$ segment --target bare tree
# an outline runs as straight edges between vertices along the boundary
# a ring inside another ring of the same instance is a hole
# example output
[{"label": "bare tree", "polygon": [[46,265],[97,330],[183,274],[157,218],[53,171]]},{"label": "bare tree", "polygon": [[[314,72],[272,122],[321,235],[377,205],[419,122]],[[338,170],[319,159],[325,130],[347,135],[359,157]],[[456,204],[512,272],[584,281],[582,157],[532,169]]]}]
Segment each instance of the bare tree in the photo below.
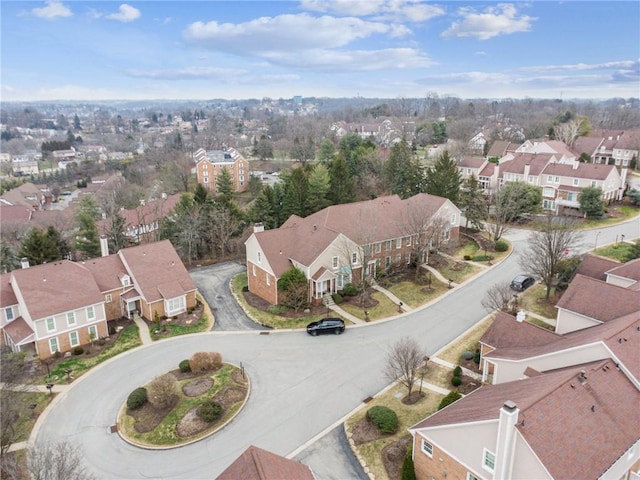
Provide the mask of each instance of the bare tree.
[{"label": "bare tree", "polygon": [[517,306],[515,304],[515,293],[510,287],[510,282],[502,282],[493,285],[488,289],[481,303],[482,305],[487,311],[492,312],[497,310],[506,312],[507,313],[516,313]]},{"label": "bare tree", "polygon": [[16,392],[21,391],[28,391],[29,387],[22,384],[24,370],[25,354],[13,352],[5,345],[0,352],[0,405],[2,405],[2,413],[0,416],[0,456],[4,465],[6,459],[5,456],[11,446],[14,442],[18,433],[16,429],[22,407],[16,397]]},{"label": "bare tree", "polygon": [[155,378],[147,385],[148,396],[148,400],[156,409],[164,409],[172,404],[176,396],[177,381],[174,375],[170,373],[168,373]]},{"label": "bare tree", "polygon": [[38,443],[29,448],[27,454],[27,469],[32,480],[93,480],[95,477],[87,471],[82,462],[82,453],[77,446],[67,442],[61,442],[57,443],[49,442]]},{"label": "bare tree", "polygon": [[554,135],[556,139],[561,141],[569,146],[573,146],[574,142],[578,136],[587,134],[591,128],[586,117],[580,116],[565,123],[561,123],[555,126],[554,127]]},{"label": "bare tree", "polygon": [[413,387],[418,377],[418,369],[424,361],[425,355],[416,340],[409,337],[404,337],[395,343],[390,350],[384,372],[387,379],[391,381],[397,381],[408,389],[407,397],[411,396]]},{"label": "bare tree", "polygon": [[565,217],[546,215],[544,219],[536,223],[535,230],[531,232],[528,238],[528,248],[520,256],[519,265],[528,272],[540,278],[546,287],[546,298],[549,299],[553,281],[558,271],[559,265],[562,259],[568,256],[571,250],[578,246],[582,234],[576,230],[576,226],[574,221]]}]

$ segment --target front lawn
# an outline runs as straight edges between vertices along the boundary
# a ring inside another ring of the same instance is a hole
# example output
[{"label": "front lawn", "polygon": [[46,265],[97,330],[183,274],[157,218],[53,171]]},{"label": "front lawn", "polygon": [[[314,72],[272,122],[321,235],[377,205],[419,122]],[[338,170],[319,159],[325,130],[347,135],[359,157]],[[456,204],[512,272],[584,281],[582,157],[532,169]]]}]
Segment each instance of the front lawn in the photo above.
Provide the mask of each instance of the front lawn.
[{"label": "front lawn", "polygon": [[[21,442],[28,440],[30,434],[40,414],[43,412],[54,397],[48,393],[24,391],[7,391],[7,401],[17,408],[17,419],[11,423],[13,443]],[[9,411],[4,411],[3,414],[7,415]]]},{"label": "front lawn", "polygon": [[532,312],[545,318],[555,319],[557,315],[557,310],[555,306],[560,296],[552,289],[549,299],[546,298],[546,286],[542,284],[538,283],[524,292],[518,295],[518,303],[520,307],[526,311]]},{"label": "front lawn", "polygon": [[[139,336],[137,325],[129,325],[122,330],[113,344],[104,347],[100,353],[92,357],[77,356],[66,359],[58,363],[52,367],[50,375],[45,378],[41,383],[57,383],[62,384],[69,383],[68,377],[76,378],[95,366],[123,352],[141,345],[142,343]],[[71,368],[70,376],[65,371]]]},{"label": "front lawn", "polygon": [[592,252],[593,254],[608,258],[624,263],[632,251],[633,247],[631,244],[624,242],[614,244],[602,247],[597,249]]},{"label": "front lawn", "polygon": [[369,320],[377,320],[394,316],[399,314],[399,310],[398,305],[391,301],[387,296],[380,292],[374,290],[370,295],[371,299],[378,304],[374,306],[359,306],[357,300],[353,303],[348,303],[346,302],[339,304],[339,307],[358,318],[365,320],[365,311],[368,311]]},{"label": "front lawn", "polygon": [[578,224],[580,229],[588,229],[612,225],[626,221],[640,214],[640,208],[630,205],[613,205],[608,207],[609,213],[607,214],[607,218],[601,219],[581,219]]},{"label": "front lawn", "polygon": [[396,296],[401,299],[404,303],[413,308],[416,308],[425,304],[446,292],[448,289],[446,285],[432,278],[430,289],[428,285],[419,285],[411,281],[405,281],[391,285],[387,289]]},{"label": "front lawn", "polygon": [[438,357],[455,365],[459,365],[463,352],[468,351],[475,352],[476,348],[479,348],[479,340],[491,325],[493,321],[493,316],[491,316],[477,324],[462,337],[451,343],[447,346],[439,353]]}]

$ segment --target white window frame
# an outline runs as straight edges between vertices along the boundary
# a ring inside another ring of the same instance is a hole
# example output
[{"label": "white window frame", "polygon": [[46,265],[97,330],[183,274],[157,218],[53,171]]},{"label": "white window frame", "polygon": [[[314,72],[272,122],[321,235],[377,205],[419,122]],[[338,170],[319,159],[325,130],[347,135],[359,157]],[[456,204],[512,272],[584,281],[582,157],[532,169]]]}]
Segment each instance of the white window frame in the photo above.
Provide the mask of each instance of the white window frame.
[{"label": "white window frame", "polygon": [[95,341],[98,337],[98,333],[97,326],[95,325],[90,325],[87,330],[88,338],[91,340],[93,333],[93,338]]},{"label": "white window frame", "polygon": [[470,472],[467,472],[466,480],[481,480],[478,477]]},{"label": "white window frame", "polygon": [[375,253],[380,253],[381,251],[381,244],[382,246],[381,242],[379,242],[375,244]]},{"label": "white window frame", "polygon": [[559,176],[555,176],[554,178],[554,182],[555,184],[559,184],[560,183],[560,179]]},{"label": "white window frame", "polygon": [[122,285],[125,286],[129,286],[130,284],[130,277],[128,275],[124,275],[122,278]]},{"label": "white window frame", "polygon": [[548,175],[547,179],[547,183],[553,183],[553,177],[552,175]]},{"label": "white window frame", "polygon": [[396,238],[396,249],[400,249],[402,246],[402,238],[398,237],[400,238]]},{"label": "white window frame", "polygon": [[411,264],[411,253],[409,252],[405,254],[405,261],[407,265]]},{"label": "white window frame", "polygon": [[456,224],[457,216],[455,213],[451,215],[451,222],[450,220],[451,225],[455,225]]},{"label": "white window frame", "polygon": [[186,295],[176,297],[169,299],[165,299],[164,303],[165,305],[165,314],[168,316],[176,315],[182,313],[186,310]]},{"label": "white window frame", "polygon": [[389,268],[391,264],[391,256],[386,256],[385,259],[385,268]]},{"label": "white window frame", "polygon": [[[47,331],[47,332],[51,333],[56,331],[56,325],[55,318],[53,317],[48,317],[45,319],[45,323]],[[52,328],[50,328],[50,323],[51,321]]]},{"label": "white window frame", "polygon": [[352,255],[351,261],[354,265],[358,263],[358,259],[357,252],[353,252]]},{"label": "white window frame", "polygon": [[57,337],[50,337],[48,344],[49,342],[50,353],[53,354],[60,351],[59,349],[59,345]]},{"label": "white window frame", "polygon": [[396,263],[399,264],[402,262],[402,255],[401,253],[397,253],[395,259]]},{"label": "white window frame", "polygon": [[593,180],[591,182],[591,187],[595,187],[593,188],[597,187],[597,181]]},{"label": "white window frame", "polygon": [[204,178],[203,176],[203,183],[208,184],[209,182],[209,177],[205,176]]},{"label": "white window frame", "polygon": [[[485,448],[483,450],[482,465],[483,469],[484,469],[492,473],[495,471],[495,467],[496,457],[495,453],[492,452]],[[490,460],[490,458],[493,465],[493,466],[488,465],[488,460]]]},{"label": "white window frame", "polygon": [[578,186],[579,184],[579,180],[578,178],[574,178],[573,181],[573,186]]},{"label": "white window frame", "polygon": [[88,321],[92,321],[96,319],[96,315],[94,306],[90,306],[86,308],[86,320]]},{"label": "white window frame", "polygon": [[111,303],[112,301],[112,295],[110,294],[106,294],[105,297],[105,302],[107,303]]},{"label": "white window frame", "polygon": [[66,317],[68,326],[73,326],[77,324],[76,316],[74,311],[70,311],[72,312],[67,312]]},{"label": "white window frame", "polygon": [[339,260],[338,256],[333,256],[332,259],[332,268],[335,269],[339,268]]},{"label": "white window frame", "polygon": [[429,457],[432,458],[433,456],[433,445],[426,440],[425,439],[421,439],[421,444],[420,442],[421,447],[421,451]]},{"label": "white window frame", "polygon": [[80,342],[78,333],[76,330],[69,332],[69,337],[70,347],[75,347],[80,345]]},{"label": "white window frame", "polygon": [[530,175],[528,177],[528,183],[532,184],[535,183],[535,179],[534,176]]},{"label": "white window frame", "polygon": [[260,263],[261,263],[261,253],[259,250],[257,253],[257,262]]},{"label": "white window frame", "polygon": [[385,251],[391,251],[392,249],[392,241],[387,239],[385,247]]},{"label": "white window frame", "polygon": [[12,307],[6,307],[4,312],[6,321],[9,322],[15,319],[15,316],[14,316]]}]

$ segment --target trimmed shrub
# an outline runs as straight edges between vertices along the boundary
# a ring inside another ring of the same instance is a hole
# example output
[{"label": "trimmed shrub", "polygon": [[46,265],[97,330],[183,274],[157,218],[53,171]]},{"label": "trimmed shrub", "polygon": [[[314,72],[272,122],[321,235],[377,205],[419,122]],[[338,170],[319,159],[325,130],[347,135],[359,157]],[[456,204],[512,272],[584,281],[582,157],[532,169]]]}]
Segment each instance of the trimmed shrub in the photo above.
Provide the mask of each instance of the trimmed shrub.
[{"label": "trimmed shrub", "polygon": [[155,378],[149,383],[147,387],[148,400],[156,409],[163,409],[169,407],[173,401],[177,391],[177,382],[175,377],[172,374],[168,373]]},{"label": "trimmed shrub", "polygon": [[109,335],[113,335],[116,334],[116,328],[114,326],[110,326],[109,325],[108,330]]},{"label": "trimmed shrub", "polygon": [[368,410],[366,415],[368,419],[374,423],[383,434],[392,434],[396,432],[398,428],[398,419],[396,413],[388,407],[380,406],[374,406]]},{"label": "trimmed shrub", "polygon": [[474,259],[473,255],[464,255],[463,259],[467,261],[470,261]]},{"label": "trimmed shrub", "polygon": [[462,372],[462,368],[460,366],[456,366],[453,371],[453,376],[461,376]]},{"label": "trimmed shrub", "polygon": [[451,380],[452,385],[457,387],[458,386],[462,384],[462,378],[459,376],[453,376]]},{"label": "trimmed shrub", "polygon": [[206,400],[200,407],[197,412],[197,414],[200,418],[206,422],[210,423],[218,419],[222,412],[222,406],[218,403],[212,400]]},{"label": "trimmed shrub", "polygon": [[127,407],[132,410],[138,409],[144,405],[148,400],[146,388],[140,387],[131,392],[127,400]]},{"label": "trimmed shrub", "polygon": [[452,391],[442,399],[437,409],[438,410],[440,410],[444,408],[462,397],[462,396],[459,392],[455,391]]},{"label": "trimmed shrub", "polygon": [[471,360],[474,356],[474,354],[470,351],[466,351],[462,354],[462,358],[466,360]]},{"label": "trimmed shrub", "polygon": [[84,352],[84,348],[79,346],[73,348],[72,353],[74,355],[82,355]]},{"label": "trimmed shrub", "polygon": [[190,361],[187,358],[186,360],[182,360],[179,364],[179,368],[182,373],[186,373],[191,371]]},{"label": "trimmed shrub", "polygon": [[343,302],[343,296],[338,293],[336,293],[331,296],[336,304],[339,304]]},{"label": "trimmed shrub", "polygon": [[279,305],[270,305],[267,309],[268,313],[275,315],[280,315],[287,311],[289,309],[285,306]]},{"label": "trimmed shrub", "polygon": [[412,444],[410,443],[403,461],[401,473],[401,480],[416,480],[414,464],[412,457]]},{"label": "trimmed shrub", "polygon": [[352,283],[348,283],[343,287],[342,292],[342,294],[346,296],[356,296],[358,291],[356,286]]},{"label": "trimmed shrub", "polygon": [[475,352],[473,359],[475,363],[479,365],[480,361],[481,353],[479,349]]},{"label": "trimmed shrub", "polygon": [[190,367],[192,372],[197,373],[216,370],[222,367],[222,357],[220,353],[216,352],[195,352],[189,361]]},{"label": "trimmed shrub", "polygon": [[507,242],[503,240],[499,240],[495,242],[495,246],[494,247],[496,252],[504,252],[508,250],[509,246]]}]

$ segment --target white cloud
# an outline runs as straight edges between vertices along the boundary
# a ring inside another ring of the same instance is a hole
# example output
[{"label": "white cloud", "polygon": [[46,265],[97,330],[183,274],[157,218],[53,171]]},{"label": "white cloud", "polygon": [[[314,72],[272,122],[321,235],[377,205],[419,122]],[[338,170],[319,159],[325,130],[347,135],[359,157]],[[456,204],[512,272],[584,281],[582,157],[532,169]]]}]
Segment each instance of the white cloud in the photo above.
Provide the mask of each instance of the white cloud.
[{"label": "white cloud", "polygon": [[219,50],[248,55],[256,55],[268,52],[287,52],[323,48],[337,48],[375,34],[386,34],[396,36],[409,33],[408,29],[404,30],[381,23],[364,21],[356,18],[337,18],[328,16],[314,17],[306,14],[282,15],[274,17],[263,17],[247,22],[238,24],[211,22],[196,22],[188,26],[184,33],[185,40]]},{"label": "white cloud", "polygon": [[187,67],[182,68],[159,70],[149,70],[131,69],[124,72],[132,77],[143,78],[177,80],[189,79],[210,78],[223,79],[234,76],[245,74],[247,70],[238,69],[211,67]]},{"label": "white cloud", "polygon": [[514,34],[512,33],[530,31],[533,22],[537,18],[524,15],[519,16],[515,6],[512,4],[499,4],[494,7],[487,7],[483,13],[477,13],[473,8],[465,7],[459,9],[458,14],[462,17],[462,21],[455,22],[445,31],[440,35],[444,38],[461,38],[474,37],[481,40],[486,40],[501,35]]},{"label": "white cloud", "polygon": [[118,10],[118,13],[108,14],[105,18],[122,22],[131,22],[141,17],[141,13],[138,9],[127,4],[121,4]]},{"label": "white cloud", "polygon": [[444,14],[446,12],[441,7],[426,3],[422,0],[368,0],[364,1],[342,0],[302,0],[301,7],[307,10],[340,15],[356,16],[360,17],[369,16],[379,19],[387,19],[400,22],[401,21],[420,23]]},{"label": "white cloud", "polygon": [[55,0],[48,0],[45,7],[39,8],[33,8],[31,11],[34,16],[41,18],[51,19],[61,17],[69,17],[73,16],[72,11],[66,6],[62,4],[62,2]]},{"label": "white cloud", "polygon": [[521,68],[522,71],[536,71],[540,72],[551,71],[566,71],[605,70],[628,69],[637,71],[640,70],[640,61],[636,60],[630,60],[628,61],[621,61],[607,62],[596,64],[588,64],[584,63],[560,65],[548,65],[525,67]]}]

